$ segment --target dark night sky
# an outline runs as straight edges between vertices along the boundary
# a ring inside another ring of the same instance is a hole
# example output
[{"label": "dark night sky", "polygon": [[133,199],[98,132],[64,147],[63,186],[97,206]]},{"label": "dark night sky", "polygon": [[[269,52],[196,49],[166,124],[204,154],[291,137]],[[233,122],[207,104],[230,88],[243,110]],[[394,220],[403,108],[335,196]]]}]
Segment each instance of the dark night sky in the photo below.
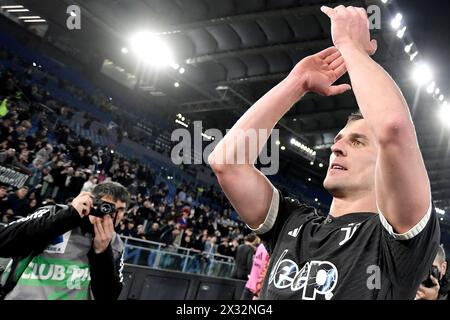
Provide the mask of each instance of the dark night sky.
[{"label": "dark night sky", "polygon": [[450,1],[446,0],[392,0],[397,3],[404,18],[406,24],[412,37],[417,45],[422,61],[429,63],[433,70],[434,78],[449,102],[450,100]]}]

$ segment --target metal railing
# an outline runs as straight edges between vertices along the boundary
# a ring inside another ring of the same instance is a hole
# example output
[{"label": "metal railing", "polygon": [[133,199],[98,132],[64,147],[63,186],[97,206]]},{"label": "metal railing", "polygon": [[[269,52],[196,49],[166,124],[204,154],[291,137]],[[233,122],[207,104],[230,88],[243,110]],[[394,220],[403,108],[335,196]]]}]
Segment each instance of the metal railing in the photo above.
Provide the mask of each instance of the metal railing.
[{"label": "metal railing", "polygon": [[188,273],[200,274],[227,278],[231,278],[235,267],[234,258],[217,254],[211,254],[197,250],[174,246],[168,246],[162,243],[155,242],[131,237],[120,236],[123,241],[125,246],[124,253],[124,262],[130,264],[147,266],[152,268],[178,271]]}]

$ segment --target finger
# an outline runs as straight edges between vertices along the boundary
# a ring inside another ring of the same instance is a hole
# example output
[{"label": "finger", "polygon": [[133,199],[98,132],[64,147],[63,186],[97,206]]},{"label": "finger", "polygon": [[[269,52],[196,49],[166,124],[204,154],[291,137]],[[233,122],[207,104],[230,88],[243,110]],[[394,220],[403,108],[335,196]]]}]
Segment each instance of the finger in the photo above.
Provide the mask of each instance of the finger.
[{"label": "finger", "polygon": [[340,85],[334,86],[329,87],[327,91],[327,95],[331,96],[334,95],[338,95],[350,90],[351,90],[351,86],[348,84],[344,84]]},{"label": "finger", "polygon": [[345,62],[340,65],[340,66],[335,69],[334,70],[335,76],[336,74],[336,79],[339,79],[341,77],[347,72],[347,68],[346,67]]},{"label": "finger", "polygon": [[329,56],[337,52],[338,52],[337,48],[333,46],[328,48],[327,48],[321,51],[317,54],[321,59],[325,59]]},{"label": "finger", "polygon": [[366,22],[367,20],[367,24],[369,28],[369,22],[367,12],[364,8],[356,8],[357,13],[361,16],[361,18],[365,20]]},{"label": "finger", "polygon": [[431,275],[430,277],[432,281],[433,284],[438,285],[439,283],[437,279],[433,276]]},{"label": "finger", "polygon": [[99,237],[101,235],[100,231],[98,227],[97,220],[95,220],[93,225],[94,229],[95,236]]},{"label": "finger", "polygon": [[356,8],[352,6],[350,6],[346,8],[348,11],[349,12],[354,16],[356,17],[360,15],[359,14]]},{"label": "finger", "polygon": [[323,6],[320,8],[322,12],[328,16],[329,18],[333,18],[336,14],[336,13],[335,9],[329,8],[331,7]]},{"label": "finger", "polygon": [[341,56],[341,53],[338,51],[336,51],[325,58],[324,61],[329,64],[331,63]]},{"label": "finger", "polygon": [[335,70],[343,64],[345,63],[344,58],[342,56],[338,56],[337,58],[330,63],[330,65],[329,65],[332,70]]},{"label": "finger", "polygon": [[102,225],[105,231],[109,234],[114,230],[112,219],[113,218],[109,215],[106,215],[103,219]]},{"label": "finger", "polygon": [[94,206],[93,205],[93,201],[92,198],[91,198],[87,195],[85,195],[83,199],[83,203],[89,206],[90,207]]},{"label": "finger", "polygon": [[344,13],[346,11],[346,7],[344,5],[340,5],[336,7],[335,6],[334,10],[337,14],[342,13]]},{"label": "finger", "polygon": [[376,53],[378,47],[377,42],[378,41],[374,39],[370,41],[372,48],[372,49],[370,53],[370,55],[372,55]]},{"label": "finger", "polygon": [[100,236],[104,236],[105,235],[105,231],[102,224],[101,219],[97,219],[95,223],[97,226],[99,233]]}]

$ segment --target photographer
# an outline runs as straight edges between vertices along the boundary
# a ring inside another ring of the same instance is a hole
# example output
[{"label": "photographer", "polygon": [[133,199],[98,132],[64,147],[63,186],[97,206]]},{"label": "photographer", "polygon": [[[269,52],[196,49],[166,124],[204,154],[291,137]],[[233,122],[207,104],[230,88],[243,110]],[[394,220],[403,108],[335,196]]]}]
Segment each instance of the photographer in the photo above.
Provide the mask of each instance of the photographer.
[{"label": "photographer", "polygon": [[82,192],[73,200],[70,206],[53,205],[40,208],[30,216],[13,222],[4,227],[0,227],[0,257],[9,257],[14,258],[4,272],[1,279],[0,298],[37,300],[48,299],[85,299],[108,300],[118,299],[123,283],[122,271],[123,263],[122,259],[123,243],[113,230],[123,217],[129,197],[128,191],[119,183],[109,182],[96,186],[91,193]]},{"label": "photographer", "polygon": [[422,282],[416,294],[415,300],[448,300],[448,281],[446,273],[447,271],[447,264],[445,251],[442,245],[438,247],[438,251],[430,270],[429,274],[426,280]]}]

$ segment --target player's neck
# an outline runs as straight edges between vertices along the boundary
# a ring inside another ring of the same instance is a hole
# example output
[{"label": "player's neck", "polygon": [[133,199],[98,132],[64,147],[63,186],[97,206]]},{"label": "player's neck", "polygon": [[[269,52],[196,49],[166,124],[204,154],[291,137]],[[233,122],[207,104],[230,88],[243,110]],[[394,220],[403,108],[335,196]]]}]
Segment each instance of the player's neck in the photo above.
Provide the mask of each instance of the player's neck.
[{"label": "player's neck", "polygon": [[330,215],[334,217],[339,217],[347,215],[352,213],[363,212],[371,212],[376,213],[377,211],[376,201],[372,195],[366,195],[368,196],[363,196],[355,199],[355,197],[346,197],[334,198],[330,207]]}]

